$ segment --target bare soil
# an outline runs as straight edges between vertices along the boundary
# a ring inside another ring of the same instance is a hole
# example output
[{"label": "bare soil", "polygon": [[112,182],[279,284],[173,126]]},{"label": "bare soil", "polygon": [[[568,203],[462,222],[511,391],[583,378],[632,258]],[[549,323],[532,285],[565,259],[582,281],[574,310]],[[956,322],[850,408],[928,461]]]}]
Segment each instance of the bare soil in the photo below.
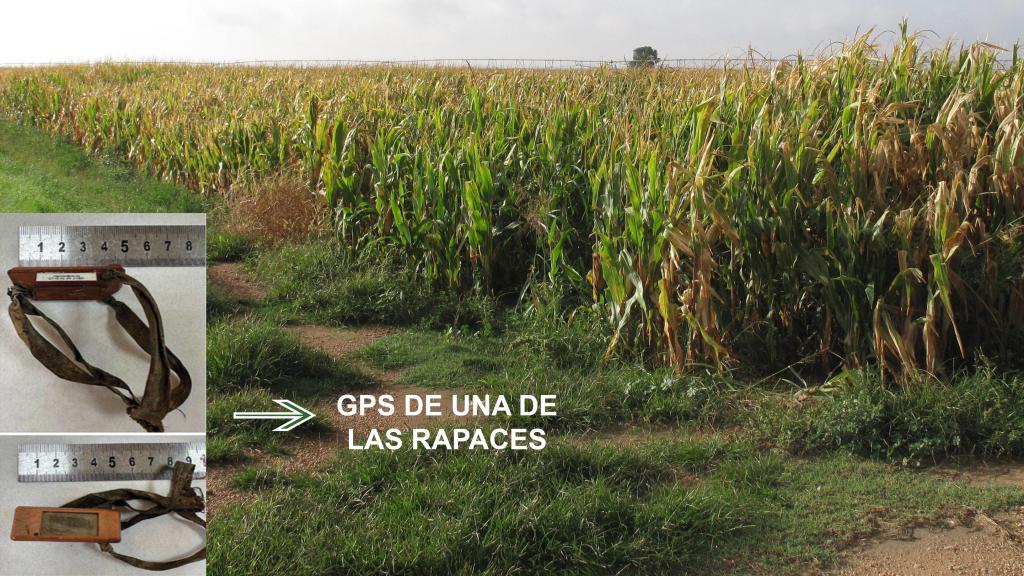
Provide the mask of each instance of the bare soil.
[{"label": "bare soil", "polygon": [[206,514],[208,520],[214,517],[220,509],[234,504],[251,502],[256,499],[256,494],[235,489],[231,484],[236,474],[246,468],[250,464],[229,464],[219,463],[209,465],[206,482]]},{"label": "bare soil", "polygon": [[314,325],[287,326],[286,330],[297,336],[309,347],[320,350],[335,358],[345,358],[364,348],[380,338],[396,334],[398,329],[386,326],[364,326],[349,328],[336,328]]},{"label": "bare soil", "polygon": [[219,263],[208,267],[207,272],[210,282],[218,285],[230,295],[240,299],[254,302],[261,300],[266,297],[267,293],[266,289],[253,282],[245,271],[240,263]]},{"label": "bare soil", "polygon": [[[966,507],[957,518],[950,518],[936,527],[905,529],[903,534],[893,534],[888,539],[851,551],[842,567],[837,572],[840,576],[869,575],[892,576],[939,575],[961,575],[1024,576],[1024,508],[1005,513],[990,515]],[[947,465],[930,471],[951,481],[979,485],[1001,485],[1024,489],[1024,463],[998,463],[970,462],[963,465]]]},{"label": "bare soil", "polygon": [[[389,416],[381,416],[375,410],[362,415],[342,416],[337,408],[337,398],[326,398],[319,406],[318,414],[326,417],[338,443],[347,442],[350,429],[354,438],[363,438],[372,429],[385,430],[392,427],[403,431],[469,419],[450,417],[443,418],[429,417],[421,414],[407,415],[404,410],[407,396],[423,396],[431,394],[441,395],[440,411],[444,414],[451,414],[452,396],[456,391],[431,389],[399,384],[400,371],[378,371],[365,366],[360,366],[363,370],[372,374],[378,383],[377,387],[357,394],[388,395],[392,397],[395,413]],[[397,333],[397,328],[382,326],[365,326],[346,328],[304,325],[287,328],[306,345],[322,351],[335,358],[351,360],[352,355],[381,338]]]},{"label": "bare soil", "polygon": [[1019,576],[1024,574],[1024,508],[1012,512],[990,516],[983,513],[970,511],[959,518],[947,520],[945,527],[919,528],[901,538],[889,539],[853,553],[838,571],[839,576],[875,575],[880,576],[986,575],[991,576]]},{"label": "bare soil", "polygon": [[989,462],[973,462],[962,466],[945,466],[937,468],[933,472],[956,482],[962,482],[974,485],[984,485],[995,484],[1016,487],[1024,490],[1024,462],[993,463]]}]

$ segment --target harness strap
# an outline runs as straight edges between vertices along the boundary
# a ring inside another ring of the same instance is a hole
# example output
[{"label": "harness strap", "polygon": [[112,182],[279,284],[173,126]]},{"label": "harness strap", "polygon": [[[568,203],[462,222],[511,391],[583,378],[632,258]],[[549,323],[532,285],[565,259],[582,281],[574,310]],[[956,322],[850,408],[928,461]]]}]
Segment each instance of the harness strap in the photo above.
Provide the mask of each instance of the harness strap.
[{"label": "harness strap", "polygon": [[[205,509],[205,502],[201,493],[191,486],[194,468],[193,464],[177,461],[174,466],[170,491],[168,496],[134,489],[118,489],[89,494],[65,504],[61,508],[92,508],[125,509],[136,513],[121,523],[121,529],[124,530],[140,522],[166,514],[173,513],[192,523],[206,528],[206,520],[197,515]],[[139,568],[156,571],[168,570],[206,558],[206,547],[188,556],[173,560],[160,562],[143,560],[116,552],[109,543],[100,543],[100,550],[123,562]],[[151,502],[153,506],[143,509],[137,509],[128,503],[134,500]]]},{"label": "harness strap", "polygon": [[[119,396],[126,405],[128,415],[149,432],[163,432],[162,421],[166,414],[178,408],[191,393],[191,378],[183,363],[166,347],[162,320],[156,303],[149,291],[137,280],[120,270],[103,270],[103,279],[128,284],[143,308],[146,318],[145,323],[126,305],[111,296],[99,300],[113,309],[117,321],[141,349],[150,355],[150,365],[143,395],[140,400],[123,380],[87,362],[64,330],[31,302],[32,289],[16,285],[7,291],[11,299],[9,313],[17,333],[36,359],[58,377],[77,383],[104,387]],[[30,320],[30,316],[38,317],[52,327],[73,357],[68,356],[37,331]],[[171,376],[171,372],[177,377],[175,381]]]}]

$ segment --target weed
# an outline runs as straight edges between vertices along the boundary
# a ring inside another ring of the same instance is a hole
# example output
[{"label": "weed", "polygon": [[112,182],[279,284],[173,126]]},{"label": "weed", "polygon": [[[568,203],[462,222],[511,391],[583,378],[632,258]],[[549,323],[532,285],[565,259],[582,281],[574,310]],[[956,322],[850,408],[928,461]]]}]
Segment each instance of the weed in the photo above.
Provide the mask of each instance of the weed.
[{"label": "weed", "polygon": [[763,410],[762,415],[771,431],[786,446],[798,453],[840,448],[860,454],[900,461],[905,464],[929,463],[953,455],[1022,456],[1024,451],[1024,376],[1017,373],[998,373],[988,366],[973,372],[957,375],[948,382],[936,382],[923,375],[917,378],[923,380],[894,391],[881,386],[877,378],[863,373],[854,374],[835,390],[815,396],[810,401],[778,410]]}]

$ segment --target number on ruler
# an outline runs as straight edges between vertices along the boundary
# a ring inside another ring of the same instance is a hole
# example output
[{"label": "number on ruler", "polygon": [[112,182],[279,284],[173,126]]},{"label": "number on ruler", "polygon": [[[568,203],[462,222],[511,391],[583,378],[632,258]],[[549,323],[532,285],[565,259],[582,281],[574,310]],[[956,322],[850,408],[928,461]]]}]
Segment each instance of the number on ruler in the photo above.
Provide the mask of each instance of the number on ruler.
[{"label": "number on ruler", "polygon": [[[129,266],[200,266],[205,264],[204,229],[203,225],[185,225],[143,226],[24,226],[20,228],[21,246],[19,257],[21,264],[26,266],[50,263],[91,265],[113,263],[118,263]],[[164,251],[158,250],[162,243]]]}]

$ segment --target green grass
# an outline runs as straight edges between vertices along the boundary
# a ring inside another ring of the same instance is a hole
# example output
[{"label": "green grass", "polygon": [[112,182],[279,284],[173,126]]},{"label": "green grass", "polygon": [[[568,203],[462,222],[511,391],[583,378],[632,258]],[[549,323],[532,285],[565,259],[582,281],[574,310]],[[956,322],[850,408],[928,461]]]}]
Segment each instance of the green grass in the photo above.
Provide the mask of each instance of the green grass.
[{"label": "green grass", "polygon": [[0,119],[0,194],[0,212],[201,212],[206,204],[201,197],[177,186],[138,176],[132,168],[113,160],[89,156],[75,145],[30,127],[23,126],[8,120]]},{"label": "green grass", "polygon": [[208,350],[207,354],[208,386],[211,392],[227,392],[253,387],[264,388],[276,394],[296,393],[301,394],[331,393],[367,384],[369,380],[356,370],[331,358],[322,352],[303,346],[297,337],[268,322],[249,318],[225,320],[214,324],[208,330]]},{"label": "green grass", "polygon": [[207,408],[207,461],[213,463],[241,461],[248,459],[246,450],[256,448],[268,454],[284,454],[285,435],[273,432],[273,428],[267,421],[235,420],[232,415],[236,411],[278,411],[282,409],[273,402],[274,397],[268,390],[254,388],[225,393],[211,394]]},{"label": "green grass", "polygon": [[254,251],[253,241],[239,234],[218,229],[209,231],[207,235],[207,242],[208,260],[216,262],[234,262],[243,260]]},{"label": "green grass", "polygon": [[801,406],[768,411],[770,432],[779,438],[780,443],[797,452],[821,451],[841,447],[868,456],[900,460],[904,464],[930,463],[949,456],[964,454],[1003,457],[1024,456],[1024,373],[1003,371],[985,367],[974,372],[957,375],[945,381],[930,381],[904,388],[886,389],[875,378],[855,373],[836,390],[820,394]]},{"label": "green grass", "polygon": [[364,349],[360,356],[372,367],[385,370],[402,369],[400,383],[442,389],[450,389],[516,396],[523,394],[556,394],[558,415],[554,417],[511,417],[516,425],[537,424],[554,431],[585,431],[618,427],[624,424],[676,424],[725,425],[735,422],[739,416],[736,412],[751,391],[726,378],[709,375],[678,376],[665,368],[651,370],[618,362],[590,368],[562,366],[562,362],[523,349],[517,332],[499,337],[412,331],[381,339]]},{"label": "green grass", "polygon": [[[720,445],[682,444],[646,453],[641,450],[628,454],[610,449],[554,447],[540,453],[373,453],[358,457],[343,453],[326,476],[247,473],[237,484],[265,491],[264,497],[250,507],[227,509],[211,527],[211,574],[268,573],[287,569],[290,574],[388,573],[397,574],[465,574],[610,573],[622,570],[669,568],[704,558],[715,543],[749,523],[751,513],[742,498],[752,485],[770,480],[771,466],[750,466],[750,482],[726,490],[724,485],[684,487],[674,483],[678,474],[718,467],[737,458],[735,451]],[[240,552],[260,541],[258,554]]]},{"label": "green grass", "polygon": [[485,327],[492,321],[493,310],[487,300],[471,296],[458,297],[443,291],[435,290],[402,261],[400,254],[369,251],[354,254],[349,249],[326,243],[308,243],[265,250],[247,259],[248,268],[269,287],[269,293],[263,314],[276,321],[286,323],[301,322],[335,326],[353,324],[423,325],[436,327],[458,325]]},{"label": "green grass", "polygon": [[556,443],[541,452],[339,452],[337,460],[310,474],[289,474],[273,468],[249,469],[235,478],[235,487],[260,493],[258,501],[224,510],[211,524],[210,574],[289,572],[298,575],[354,573],[427,574],[611,574],[800,573],[812,565],[829,566],[847,541],[890,525],[915,524],[957,512],[963,504],[985,509],[1024,502],[1024,494],[1010,489],[969,487],[841,454],[807,462],[760,449],[753,443],[714,437],[679,439],[629,447]]},{"label": "green grass", "polygon": [[[226,318],[212,324],[208,330],[207,362],[209,398],[207,411],[208,459],[212,462],[244,460],[246,448],[258,448],[265,452],[283,453],[285,436],[273,431],[266,421],[234,420],[234,411],[280,411],[273,399],[286,398],[303,404],[337,396],[340,392],[368,386],[372,380],[355,368],[302,345],[296,337],[265,321],[245,317],[241,318]],[[302,433],[324,428],[321,418],[303,425]]]}]

